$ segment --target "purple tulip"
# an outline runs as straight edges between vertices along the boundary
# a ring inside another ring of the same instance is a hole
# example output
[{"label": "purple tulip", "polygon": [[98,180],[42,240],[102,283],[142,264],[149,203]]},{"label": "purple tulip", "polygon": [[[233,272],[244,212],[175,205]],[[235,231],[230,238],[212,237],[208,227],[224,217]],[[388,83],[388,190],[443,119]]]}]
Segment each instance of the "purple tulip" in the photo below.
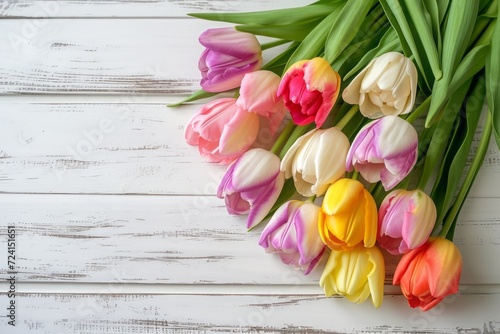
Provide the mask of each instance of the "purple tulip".
[{"label": "purple tulip", "polygon": [[294,200],[285,203],[277,210],[263,231],[260,238],[259,243],[269,253],[277,253],[285,264],[291,265],[302,269],[306,275],[311,272],[320,260],[325,250],[325,246],[320,237],[318,229],[318,217],[320,208],[313,203]]},{"label": "purple tulip", "polygon": [[247,73],[252,72],[260,69],[262,64],[262,56],[261,47],[257,39],[253,34],[240,32],[231,27],[225,28],[208,29],[199,36],[199,42],[206,48],[202,54],[199,60],[198,66],[202,76],[201,85],[204,90],[208,92],[220,92],[235,88],[239,86],[243,77]]},{"label": "purple tulip", "polygon": [[269,212],[276,201],[284,185],[284,176],[280,169],[280,159],[274,154],[261,148],[256,148],[246,152],[230,165],[220,184],[217,193],[217,197],[225,199],[226,207],[229,213],[239,215],[248,213],[247,228],[251,229],[263,220]]},{"label": "purple tulip", "polygon": [[381,181],[386,191],[391,189],[395,186],[410,173],[417,160],[418,152],[418,136],[416,131],[411,124],[397,116],[386,116],[369,123],[360,130],[353,142],[347,155],[346,166],[346,171],[358,170],[367,181],[372,183]]}]

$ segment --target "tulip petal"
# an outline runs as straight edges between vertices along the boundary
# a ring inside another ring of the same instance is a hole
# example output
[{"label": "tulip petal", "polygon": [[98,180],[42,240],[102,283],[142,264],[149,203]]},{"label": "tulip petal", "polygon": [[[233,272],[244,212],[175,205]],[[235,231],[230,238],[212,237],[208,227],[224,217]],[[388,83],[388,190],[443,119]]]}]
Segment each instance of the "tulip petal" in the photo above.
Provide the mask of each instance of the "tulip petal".
[{"label": "tulip petal", "polygon": [[283,187],[284,183],[284,177],[283,173],[279,173],[274,182],[270,183],[266,188],[262,189],[258,189],[244,193],[241,196],[252,204],[248,217],[247,222],[247,228],[250,229],[254,227],[262,221],[269,212],[279,196]]},{"label": "tulip petal", "polygon": [[385,263],[383,255],[377,247],[372,247],[366,250],[369,257],[369,260],[372,264],[372,269],[367,277],[371,296],[373,304],[376,308],[380,307],[382,303],[384,291],[385,273]]},{"label": "tulip petal", "polygon": [[220,138],[220,142],[219,149],[221,154],[227,156],[240,155],[250,147],[257,137],[259,126],[259,120],[257,115],[238,109],[231,121],[224,126],[224,129]]}]

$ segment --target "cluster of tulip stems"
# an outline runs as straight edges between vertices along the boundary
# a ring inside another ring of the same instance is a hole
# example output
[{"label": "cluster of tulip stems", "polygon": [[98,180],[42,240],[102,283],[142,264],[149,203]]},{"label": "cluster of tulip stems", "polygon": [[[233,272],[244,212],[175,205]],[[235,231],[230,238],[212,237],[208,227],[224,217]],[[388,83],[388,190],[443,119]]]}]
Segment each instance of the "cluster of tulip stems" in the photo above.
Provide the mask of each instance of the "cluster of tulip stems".
[{"label": "cluster of tulip stems", "polygon": [[[500,29],[495,23],[498,12],[498,0],[450,0],[446,1],[390,0],[322,0],[305,7],[248,13],[221,13],[191,14],[196,17],[240,24],[235,27],[209,29],[201,34],[199,41],[205,48],[199,60],[202,89],[181,103],[214,96],[221,92],[233,92],[234,96],[214,99],[203,106],[190,120],[185,130],[186,143],[198,147],[200,154],[209,161],[229,165],[217,191],[217,197],[224,198],[229,214],[248,215],[246,228],[251,229],[264,221],[259,243],[267,252],[277,254],[283,262],[309,273],[325,258],[320,284],[327,296],[340,295],[358,304],[370,297],[375,307],[381,306],[386,273],[383,251],[400,257],[393,278],[393,285],[399,285],[410,306],[428,311],[450,294],[457,293],[463,260],[453,238],[458,215],[485,155],[492,131],[498,141],[498,122]],[[471,165],[464,179],[465,166],[485,99],[488,107],[482,135]],[[264,65],[263,51],[280,45],[283,51]],[[262,46],[256,35],[275,38]],[[412,123],[424,119],[426,124],[417,131]]]}]

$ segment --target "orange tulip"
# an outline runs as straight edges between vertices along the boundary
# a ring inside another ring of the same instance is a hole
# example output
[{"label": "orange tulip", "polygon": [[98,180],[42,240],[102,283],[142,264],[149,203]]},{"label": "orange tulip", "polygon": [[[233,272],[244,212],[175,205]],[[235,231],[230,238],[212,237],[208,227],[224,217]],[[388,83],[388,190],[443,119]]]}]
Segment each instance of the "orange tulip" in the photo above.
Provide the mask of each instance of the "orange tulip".
[{"label": "orange tulip", "polygon": [[318,224],[320,235],[324,243],[332,250],[350,250],[359,243],[363,243],[365,247],[373,247],[375,243],[376,239],[378,221],[376,204],[373,198],[360,182],[352,179],[345,178],[337,181],[330,186],[327,191],[324,198],[318,220]]},{"label": "orange tulip", "polygon": [[394,285],[400,285],[403,293],[408,300],[409,305],[414,308],[419,306],[421,310],[426,311],[437,305],[446,295],[457,293],[462,267],[462,258],[460,252],[453,242],[440,237],[431,237],[424,245],[419,248],[413,250],[403,256],[396,269],[393,280]]}]

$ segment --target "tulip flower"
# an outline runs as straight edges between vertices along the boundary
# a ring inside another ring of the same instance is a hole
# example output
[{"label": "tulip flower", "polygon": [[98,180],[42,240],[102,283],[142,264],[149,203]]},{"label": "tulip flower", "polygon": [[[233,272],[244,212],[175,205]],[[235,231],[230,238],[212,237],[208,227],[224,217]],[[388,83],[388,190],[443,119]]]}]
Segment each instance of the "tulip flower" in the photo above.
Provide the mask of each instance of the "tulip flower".
[{"label": "tulip flower", "polygon": [[377,227],[377,209],[376,204],[373,198],[360,182],[352,179],[345,178],[337,181],[329,187],[324,197],[318,221],[319,233],[324,243],[332,250],[349,250],[361,243],[366,247],[373,247],[376,241]]},{"label": "tulip flower", "polygon": [[342,94],[343,100],[350,104],[359,104],[360,111],[365,117],[372,118],[377,118],[388,115],[394,115],[407,114],[412,110],[415,100],[417,89],[417,80],[418,76],[416,68],[412,61],[401,53],[395,52],[389,52],[381,56],[372,60],[351,82],[344,90]]},{"label": "tulip flower", "polygon": [[189,121],[185,131],[185,136],[186,140],[189,145],[198,146],[200,154],[210,162],[219,162],[223,164],[227,164],[234,160],[250,148],[257,136],[259,131],[259,115],[239,109],[236,105],[236,99],[232,98],[222,98],[210,102],[202,107]]},{"label": "tulip flower", "polygon": [[408,190],[399,189],[393,191],[387,195],[381,204],[379,210],[379,230],[377,239],[381,247],[385,249],[390,253],[394,255],[407,253],[411,250],[419,247],[425,243],[429,237],[434,227],[436,219],[437,213],[435,205],[432,199],[421,190],[406,191]]},{"label": "tulip flower", "polygon": [[278,208],[265,228],[262,233],[259,241],[259,245],[266,249],[266,253],[277,253],[285,264],[291,265],[302,269],[306,275],[311,272],[320,260],[325,250],[325,246],[321,240],[318,232],[317,223],[319,211],[319,207],[311,202],[303,202],[296,200],[292,200],[287,202]]},{"label": "tulip flower", "polygon": [[323,195],[331,184],[345,175],[345,161],[349,148],[349,141],[342,131],[336,128],[330,128],[326,130],[318,129],[313,130],[298,138],[284,156],[281,165],[281,170],[285,172],[285,178],[289,178],[293,176],[295,186],[298,192],[304,196],[309,197],[314,195],[319,196]]},{"label": "tulip flower", "polygon": [[282,96],[286,107],[287,107],[294,123],[298,125],[306,125],[315,122],[317,128],[321,127],[325,121],[338,96],[341,80],[339,74],[332,69],[330,65],[324,58],[317,57],[310,60],[304,60],[294,63],[285,73],[278,89],[278,96]]},{"label": "tulip flower", "polygon": [[327,297],[334,295],[339,295],[344,296],[349,300],[358,304],[363,302],[370,296],[375,307],[380,307],[382,303],[385,275],[385,267],[383,255],[377,247],[365,248],[360,244],[348,251],[333,250],[330,255],[320,279],[320,285],[324,290]]},{"label": "tulip flower", "polygon": [[202,54],[199,60],[198,66],[202,76],[201,85],[204,90],[208,92],[220,92],[238,87],[245,74],[260,69],[262,64],[262,54],[260,45],[257,39],[253,34],[240,32],[231,27],[225,28],[208,29],[200,35],[199,42],[206,48]]},{"label": "tulip flower", "polygon": [[447,295],[457,293],[462,267],[462,258],[460,252],[453,242],[440,237],[431,237],[424,245],[405,254],[401,259],[396,269],[393,279],[393,284],[401,286],[402,292],[407,299],[410,306],[414,308],[417,307],[424,311],[431,309],[444,299]]},{"label": "tulip flower", "polygon": [[280,126],[285,115],[285,110],[282,98],[277,97],[277,90],[281,80],[279,76],[270,71],[260,70],[245,75],[242,80],[238,98],[236,104],[239,108],[260,115],[264,120],[268,119],[270,134],[273,135]]},{"label": "tulip flower", "polygon": [[351,146],[347,157],[346,166],[346,171],[352,171],[353,168],[360,172],[363,177],[368,181],[372,183],[381,181],[386,191],[391,189],[410,173],[417,160],[418,154],[418,136],[416,131],[411,124],[396,116],[387,116],[371,122],[363,127],[358,133]]},{"label": "tulip flower", "polygon": [[263,149],[255,148],[246,152],[230,165],[223,178],[218,188],[217,197],[225,199],[226,207],[229,213],[239,215],[248,213],[247,226],[250,230],[264,219],[276,201],[284,185],[284,178],[283,173],[279,170],[280,162],[278,157],[272,153]]}]

